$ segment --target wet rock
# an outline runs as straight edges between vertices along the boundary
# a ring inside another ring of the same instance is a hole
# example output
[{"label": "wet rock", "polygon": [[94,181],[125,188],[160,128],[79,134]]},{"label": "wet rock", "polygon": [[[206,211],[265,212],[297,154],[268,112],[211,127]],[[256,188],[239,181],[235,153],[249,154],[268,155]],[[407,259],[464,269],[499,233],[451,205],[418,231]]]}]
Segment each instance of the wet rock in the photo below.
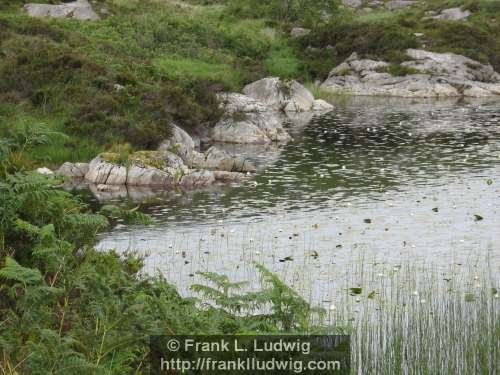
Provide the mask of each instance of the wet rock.
[{"label": "wet rock", "polygon": [[41,17],[64,18],[74,18],[80,20],[99,20],[100,18],[93,10],[90,4],[87,0],[78,0],[73,2],[56,5],[44,4],[30,3],[25,5],[24,8],[30,17]]},{"label": "wet rock", "polygon": [[97,191],[104,192],[117,192],[121,190],[122,188],[121,186],[117,185],[112,185],[100,184],[96,186]]},{"label": "wet rock", "polygon": [[182,177],[179,184],[181,187],[188,188],[198,188],[207,186],[211,185],[216,181],[215,176],[213,171],[195,171],[187,174]]},{"label": "wet rock", "polygon": [[234,183],[243,181],[245,179],[246,175],[242,173],[237,172],[219,171],[214,171],[214,176],[216,181],[220,181],[226,183]]},{"label": "wet rock", "polygon": [[256,170],[255,166],[250,161],[245,159],[246,158],[232,156],[228,152],[219,149],[212,145],[203,155],[203,158],[198,158],[192,167],[203,169],[236,172],[255,172]]},{"label": "wet rock", "polygon": [[334,109],[334,106],[324,100],[320,99],[318,99],[313,102],[313,111],[318,112],[328,112]]},{"label": "wet rock", "polygon": [[356,95],[368,95],[414,97],[435,97],[488,96],[500,95],[500,75],[494,71],[491,65],[485,65],[463,56],[451,53],[436,53],[423,50],[410,49],[406,51],[409,60],[400,65],[416,72],[403,76],[393,76],[388,73],[389,64],[385,62],[366,59],[360,59],[354,54],[341,64],[332,70],[329,77],[322,85],[322,89]]},{"label": "wet rock", "polygon": [[56,172],[56,174],[67,177],[76,178],[81,178],[85,176],[88,172],[89,170],[89,163],[77,163],[65,162]]}]

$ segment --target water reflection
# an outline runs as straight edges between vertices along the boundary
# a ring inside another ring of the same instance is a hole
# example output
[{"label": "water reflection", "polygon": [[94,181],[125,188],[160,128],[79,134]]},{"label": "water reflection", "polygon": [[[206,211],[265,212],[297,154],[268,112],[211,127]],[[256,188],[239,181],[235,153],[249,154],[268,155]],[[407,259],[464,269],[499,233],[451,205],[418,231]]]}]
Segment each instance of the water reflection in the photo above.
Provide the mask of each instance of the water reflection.
[{"label": "water reflection", "polygon": [[[201,191],[147,192],[144,208],[159,220],[154,227],[119,227],[102,237],[101,248],[136,249],[151,254],[147,261],[147,270],[160,269],[183,290],[191,282],[194,271],[207,269],[227,273],[238,279],[253,278],[251,262],[257,259],[318,299],[326,297],[348,262],[360,257],[373,257],[378,261],[399,264],[402,258],[411,261],[432,259],[448,265],[479,249],[491,249],[495,266],[499,264],[500,217],[498,213],[500,165],[500,102],[495,100],[469,101],[420,101],[374,98],[354,98],[349,100],[339,99],[335,111],[302,124],[288,124],[295,140],[280,148],[253,148],[231,145],[230,151],[252,157],[260,168],[254,182],[235,187],[222,187]],[[481,214],[486,219],[480,223],[473,221],[473,214]],[[124,192],[133,201],[141,200],[141,195]],[[289,256],[294,260],[289,262],[279,261]],[[312,250],[320,255],[311,257]]]}]

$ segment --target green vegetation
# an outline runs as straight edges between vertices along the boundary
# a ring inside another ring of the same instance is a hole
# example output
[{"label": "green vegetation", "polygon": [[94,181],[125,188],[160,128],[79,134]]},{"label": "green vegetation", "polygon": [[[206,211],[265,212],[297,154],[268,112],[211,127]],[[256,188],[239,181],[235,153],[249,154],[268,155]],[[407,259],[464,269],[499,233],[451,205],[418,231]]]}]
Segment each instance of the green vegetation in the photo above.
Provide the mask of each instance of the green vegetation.
[{"label": "green vegetation", "polygon": [[[51,142],[45,127],[38,126],[28,134],[23,128],[0,141],[0,369],[2,374],[101,374],[148,373],[147,362],[149,335],[272,332],[293,332],[308,333],[328,329],[324,322],[324,311],[310,308],[304,299],[264,268],[257,265],[262,275],[262,291],[238,294],[236,287],[242,285],[229,283],[225,277],[211,274],[203,275],[215,285],[211,287],[198,285],[192,288],[213,304],[199,308],[202,300],[181,298],[161,275],[141,276],[142,260],[130,254],[121,257],[114,252],[99,252],[93,249],[97,233],[116,221],[150,223],[151,219],[135,209],[126,209],[108,205],[95,212],[73,196],[57,187],[60,181],[33,173],[19,173],[10,161],[19,154]],[[268,313],[256,315],[254,313],[265,309]]]},{"label": "green vegetation", "polygon": [[[359,15],[348,11],[332,19],[330,23],[315,27],[312,33],[300,39],[298,51],[303,51],[301,57],[305,62],[305,70],[315,77],[325,78],[330,70],[348,57],[353,51],[364,57],[384,60],[394,63],[400,63],[406,59],[404,52],[407,48],[423,48],[437,52],[451,52],[464,55],[484,63],[490,62],[496,70],[500,71],[500,25],[497,20],[500,15],[500,6],[498,1],[492,0],[468,1],[462,0],[421,0],[417,5],[392,12],[382,8],[374,10],[373,12]],[[427,19],[426,11],[436,11],[458,6],[471,10],[473,14],[469,19],[461,22]],[[414,33],[422,33],[423,37],[417,37]]]},{"label": "green vegetation", "polygon": [[[445,0],[423,1],[417,6],[394,12],[379,10],[361,16],[340,6],[338,1],[193,0],[186,2],[167,0],[101,0],[95,8],[105,7],[110,13],[98,22],[80,22],[69,19],[32,19],[19,10],[24,1],[0,2],[0,369],[2,374],[147,374],[146,360],[149,334],[292,332],[300,333],[345,332],[339,325],[355,335],[354,360],[363,373],[491,373],[498,364],[500,335],[495,280],[471,290],[471,280],[465,282],[469,289],[447,294],[430,282],[417,301],[399,287],[415,283],[411,277],[395,279],[391,294],[354,287],[347,289],[358,297],[366,297],[365,309],[378,302],[375,316],[366,310],[358,320],[351,309],[328,314],[312,306],[264,267],[256,265],[262,277],[262,291],[246,292],[244,284],[231,282],[224,276],[206,272],[201,275],[212,285],[193,285],[200,298],[182,298],[161,275],[141,275],[142,260],[132,254],[121,256],[112,251],[100,253],[94,249],[97,233],[118,222],[147,224],[152,220],[133,207],[102,206],[97,213],[74,196],[60,189],[61,181],[27,172],[43,164],[53,168],[65,161],[87,161],[101,152],[119,163],[126,164],[130,156],[147,157],[151,154],[133,154],[138,149],[155,149],[169,134],[172,121],[188,128],[213,125],[221,115],[215,95],[220,90],[238,90],[247,83],[267,75],[311,81],[325,78],[331,69],[355,51],[362,56],[390,61],[387,71],[396,76],[415,73],[402,65],[407,48],[426,48],[433,51],[459,53],[500,68],[500,1]],[[461,23],[425,19],[425,12],[460,5],[474,12],[470,19]],[[311,27],[312,33],[292,40],[288,34],[294,26]],[[330,94],[308,84],[316,97],[328,99]],[[234,118],[242,122],[246,115],[236,111]]]},{"label": "green vegetation", "polygon": [[[68,136],[32,154],[25,154],[24,167],[29,168],[40,165],[56,166],[65,161],[86,161],[115,144],[129,143],[133,149],[154,149],[161,140],[169,137],[170,123],[174,121],[187,128],[209,126],[217,121],[221,114],[214,95],[221,90],[238,91],[245,84],[269,75],[300,79],[305,82],[325,79],[329,71],[353,52],[369,58],[388,60],[391,64],[391,73],[399,75],[411,73],[400,65],[406,58],[404,51],[408,48],[424,48],[438,52],[449,51],[469,56],[482,62],[489,62],[500,71],[500,28],[500,6],[493,0],[469,1],[448,0],[422,1],[416,6],[392,12],[381,8],[369,13],[355,13],[335,0],[310,2],[297,0],[275,0],[266,2],[250,0],[204,0],[174,1],[100,0],[95,9],[105,8],[108,12],[100,22],[81,22],[69,19],[31,19],[20,10],[24,0],[2,3],[0,11],[0,119],[2,128],[17,122],[44,123],[48,128]],[[426,11],[461,5],[474,13],[466,22],[459,22],[425,19]],[[312,28],[311,34],[294,39],[289,37],[291,28],[296,26]]]}]

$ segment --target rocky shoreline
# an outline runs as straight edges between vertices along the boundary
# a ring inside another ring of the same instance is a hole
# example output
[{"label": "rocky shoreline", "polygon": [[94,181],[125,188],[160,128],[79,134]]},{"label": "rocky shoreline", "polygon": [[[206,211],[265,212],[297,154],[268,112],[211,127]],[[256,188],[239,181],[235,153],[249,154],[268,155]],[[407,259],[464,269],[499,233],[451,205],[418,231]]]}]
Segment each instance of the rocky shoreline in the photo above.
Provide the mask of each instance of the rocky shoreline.
[{"label": "rocky shoreline", "polygon": [[342,63],[333,69],[326,81],[321,84],[321,88],[330,92],[353,95],[382,96],[392,96],[413,98],[438,97],[484,97],[500,95],[500,75],[488,64],[486,65],[461,55],[450,53],[436,53],[423,50],[409,49],[406,53],[408,60],[395,67],[403,74],[399,75],[390,74],[394,66],[387,62],[361,58],[355,53]]},{"label": "rocky shoreline", "polygon": [[[219,95],[220,105],[224,113],[222,118],[212,129],[205,129],[202,141],[196,140],[179,126],[172,124],[171,137],[161,143],[158,150],[139,151],[126,155],[110,152],[100,154],[88,163],[64,163],[54,174],[77,179],[94,185],[97,191],[115,191],[118,186],[175,188],[202,188],[218,183],[224,184],[240,182],[257,170],[251,161],[243,157],[233,155],[213,145],[215,143],[251,144],[259,145],[285,143],[293,138],[282,125],[286,119],[300,113],[322,113],[333,110],[333,106],[322,100],[315,100],[313,96],[306,88],[296,81],[283,81],[272,76],[253,83],[243,89],[244,94],[234,93],[223,93]],[[201,153],[201,143],[209,145],[208,149]],[[39,173],[48,173],[45,169]]]}]

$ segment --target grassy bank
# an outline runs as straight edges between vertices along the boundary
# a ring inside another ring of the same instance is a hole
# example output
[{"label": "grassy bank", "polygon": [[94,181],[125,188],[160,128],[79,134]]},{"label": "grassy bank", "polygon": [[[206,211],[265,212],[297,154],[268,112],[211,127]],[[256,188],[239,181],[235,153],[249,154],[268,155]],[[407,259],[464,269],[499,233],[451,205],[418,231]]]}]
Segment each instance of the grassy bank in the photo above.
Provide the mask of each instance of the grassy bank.
[{"label": "grassy bank", "polygon": [[[10,126],[20,123],[42,123],[52,130],[64,133],[68,138],[35,154],[27,154],[17,161],[18,166],[27,169],[42,165],[55,167],[66,161],[87,161],[98,152],[126,143],[137,149],[154,149],[161,140],[169,136],[170,123],[175,122],[188,129],[212,125],[220,116],[214,94],[222,90],[240,90],[244,84],[271,75],[311,82],[325,79],[331,69],[356,50],[361,56],[392,61],[392,70],[398,74],[406,74],[399,67],[406,48],[424,48],[441,52],[456,52],[493,65],[500,71],[500,27],[497,20],[500,15],[500,6],[493,0],[469,1],[422,1],[416,6],[392,12],[380,7],[371,12],[353,11],[339,5],[340,1],[328,0],[315,2],[313,6],[298,2],[240,0],[234,1],[173,1],[101,0],[93,5],[96,11],[106,10],[99,22],[82,22],[70,19],[31,19],[21,10],[25,1],[18,0],[0,4],[0,135],[7,136]],[[426,12],[460,5],[474,13],[467,21],[459,22],[425,19]],[[290,30],[297,26],[312,28],[310,35],[291,39]]]}]

